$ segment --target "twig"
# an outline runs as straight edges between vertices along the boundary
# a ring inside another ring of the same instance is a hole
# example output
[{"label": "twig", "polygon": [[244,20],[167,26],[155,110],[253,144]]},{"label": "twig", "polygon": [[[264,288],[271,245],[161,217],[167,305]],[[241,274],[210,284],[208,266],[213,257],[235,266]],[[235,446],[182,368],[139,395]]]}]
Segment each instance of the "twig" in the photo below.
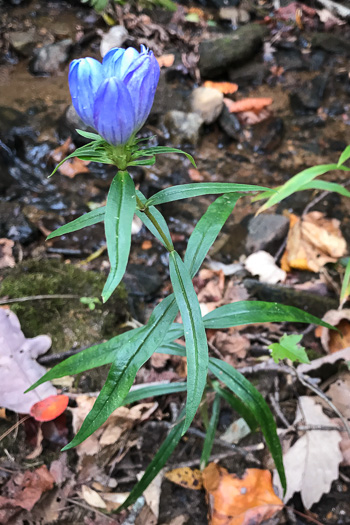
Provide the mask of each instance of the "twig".
[{"label": "twig", "polygon": [[31,417],[30,415],[26,415],[18,421],[7,430],[0,436],[0,442],[8,435],[13,431],[17,429],[21,424]]},{"label": "twig", "polygon": [[4,305],[8,304],[24,302],[38,300],[62,299],[80,299],[80,296],[75,294],[52,294],[50,295],[44,295],[28,296],[19,298],[7,299],[0,300],[0,305]]},{"label": "twig", "polygon": [[292,509],[294,513],[316,524],[317,525],[325,525],[319,521],[315,518],[313,517],[296,510],[297,509]]},{"label": "twig", "polygon": [[288,421],[284,415],[277,400],[274,395],[270,394],[269,394],[268,398],[276,414],[287,429],[288,427],[289,429],[290,425]]},{"label": "twig", "polygon": [[[345,432],[346,430],[345,428],[336,426],[328,425],[299,425],[297,424],[292,426],[297,429],[299,431],[332,431]],[[289,429],[291,428],[290,426]]]},{"label": "twig", "polygon": [[109,514],[105,514],[97,509],[72,498],[67,498],[66,501],[73,504],[78,506],[84,509],[94,513],[102,517],[107,518],[118,525],[119,521],[113,519]]},{"label": "twig", "polygon": [[312,207],[313,207],[330,193],[329,191],[323,191],[321,194],[317,195],[314,199],[310,201],[304,209],[303,213],[302,214],[302,218],[307,214]]}]

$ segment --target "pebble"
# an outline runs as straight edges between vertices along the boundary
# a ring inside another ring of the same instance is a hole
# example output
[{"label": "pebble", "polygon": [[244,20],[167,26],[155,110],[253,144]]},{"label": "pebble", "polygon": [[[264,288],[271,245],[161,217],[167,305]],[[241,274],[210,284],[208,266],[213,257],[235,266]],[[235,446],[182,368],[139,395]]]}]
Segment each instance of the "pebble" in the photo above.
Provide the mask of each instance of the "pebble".
[{"label": "pebble", "polygon": [[68,60],[73,43],[72,39],[66,39],[56,43],[47,45],[35,50],[29,65],[29,69],[32,74],[39,75],[50,75],[56,73]]},{"label": "pebble", "polygon": [[196,113],[186,113],[182,111],[172,110],[167,113],[164,118],[164,123],[169,132],[172,142],[177,145],[190,144],[194,146],[198,144],[200,135],[200,130],[203,123],[204,122],[201,116]]},{"label": "pebble", "polygon": [[248,233],[246,241],[246,247],[248,254],[262,250],[267,251],[278,249],[278,244],[284,240],[288,232],[289,224],[289,220],[282,215],[272,214],[261,214],[249,220],[248,229]]},{"label": "pebble", "polygon": [[191,97],[191,107],[193,112],[198,114],[203,120],[206,124],[210,124],[216,121],[220,114],[223,108],[224,102],[223,103],[224,95],[216,89],[205,87],[199,87],[194,90]]}]

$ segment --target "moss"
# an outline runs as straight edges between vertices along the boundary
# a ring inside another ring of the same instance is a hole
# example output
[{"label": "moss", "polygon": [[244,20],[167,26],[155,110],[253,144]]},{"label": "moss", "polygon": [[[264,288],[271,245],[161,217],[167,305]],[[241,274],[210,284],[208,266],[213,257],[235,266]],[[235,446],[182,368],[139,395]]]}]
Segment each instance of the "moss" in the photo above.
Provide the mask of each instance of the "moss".
[{"label": "moss", "polygon": [[0,295],[12,298],[52,294],[73,294],[79,297],[75,299],[60,299],[38,300],[12,304],[11,308],[19,318],[23,332],[28,337],[34,337],[41,334],[49,334],[52,338],[52,352],[58,352],[65,351],[75,346],[79,347],[92,344],[103,339],[108,338],[118,333],[118,326],[128,318],[127,303],[127,294],[123,285],[119,287],[106,305],[98,304],[93,312],[78,300],[81,296],[101,298],[101,293],[105,280],[105,276],[96,272],[84,271],[73,265],[45,259],[47,260],[29,260],[21,263],[14,268],[1,272]]}]

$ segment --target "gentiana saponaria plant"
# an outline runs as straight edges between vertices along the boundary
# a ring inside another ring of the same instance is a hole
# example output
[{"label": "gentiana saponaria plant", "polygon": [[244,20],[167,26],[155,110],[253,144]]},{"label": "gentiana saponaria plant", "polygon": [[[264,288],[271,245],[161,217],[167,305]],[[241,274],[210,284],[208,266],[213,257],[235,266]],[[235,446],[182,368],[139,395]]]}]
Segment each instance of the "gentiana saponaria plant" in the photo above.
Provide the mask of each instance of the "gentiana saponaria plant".
[{"label": "gentiana saponaria plant", "polygon": [[[70,449],[83,441],[102,425],[116,408],[148,397],[187,391],[185,407],[138,484],[134,488],[122,507],[127,506],[134,502],[161,469],[191,424],[201,403],[208,392],[214,392],[215,396],[200,465],[205,466],[210,456],[222,398],[244,417],[252,430],[260,427],[273,458],[284,490],[286,486],[281,447],[274,419],[268,406],[261,394],[240,372],[226,362],[208,356],[206,328],[221,329],[253,323],[272,322],[312,323],[331,328],[328,324],[310,314],[294,307],[259,301],[242,301],[222,306],[202,317],[192,280],[200,268],[209,250],[239,199],[249,194],[258,194],[257,198],[269,198],[262,208],[266,209],[296,191],[313,188],[326,190],[331,183],[314,180],[317,176],[334,169],[348,170],[342,165],[350,156],[349,148],[343,154],[338,164],[313,167],[297,175],[277,190],[251,185],[231,183],[196,183],[169,187],[148,198],[136,189],[128,170],[129,166],[149,166],[155,163],[157,154],[171,152],[184,153],[194,166],[194,159],[188,154],[171,147],[144,147],[136,135],[146,120],[151,108],[159,77],[159,66],[153,54],[142,46],[140,54],[134,49],[112,49],[104,58],[102,64],[91,58],[75,60],[70,64],[69,85],[75,109],[84,122],[95,129],[98,134],[76,130],[91,142],[75,150],[69,157],[115,165],[118,170],[110,186],[106,205],[90,212],[53,232],[48,238],[70,233],[100,222],[104,221],[110,268],[110,272],[102,292],[103,302],[107,301],[122,279],[127,265],[131,242],[132,216],[137,215],[168,253],[170,274],[173,292],[156,306],[147,324],[117,336],[106,342],[84,350],[52,368],[31,389],[49,380],[83,372],[106,364],[110,365],[109,375],[93,407],[75,437],[63,450]],[[208,194],[219,195],[199,221],[189,239],[184,259],[175,251],[167,224],[157,206],[169,202]],[[129,392],[138,371],[154,352],[187,357],[188,374],[187,381],[143,387]],[[288,342],[289,353],[284,356],[283,345],[278,348],[278,356],[290,357],[292,340]],[[332,184],[331,190],[344,194],[349,194],[342,186]],[[173,322],[180,311],[183,324]],[[186,346],[173,342],[183,336]]]}]

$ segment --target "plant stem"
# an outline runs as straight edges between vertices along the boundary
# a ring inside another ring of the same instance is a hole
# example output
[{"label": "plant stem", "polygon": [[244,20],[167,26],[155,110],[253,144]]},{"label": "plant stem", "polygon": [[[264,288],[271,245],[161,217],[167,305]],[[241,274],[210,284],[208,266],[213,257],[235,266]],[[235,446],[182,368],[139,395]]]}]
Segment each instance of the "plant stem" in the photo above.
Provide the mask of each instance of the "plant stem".
[{"label": "plant stem", "polygon": [[174,251],[174,248],[172,244],[167,238],[165,234],[157,221],[148,208],[144,206],[144,205],[137,195],[136,197],[137,201],[137,204],[141,212],[145,213],[145,214],[152,223],[157,230],[161,237],[167,250],[170,252]]}]

